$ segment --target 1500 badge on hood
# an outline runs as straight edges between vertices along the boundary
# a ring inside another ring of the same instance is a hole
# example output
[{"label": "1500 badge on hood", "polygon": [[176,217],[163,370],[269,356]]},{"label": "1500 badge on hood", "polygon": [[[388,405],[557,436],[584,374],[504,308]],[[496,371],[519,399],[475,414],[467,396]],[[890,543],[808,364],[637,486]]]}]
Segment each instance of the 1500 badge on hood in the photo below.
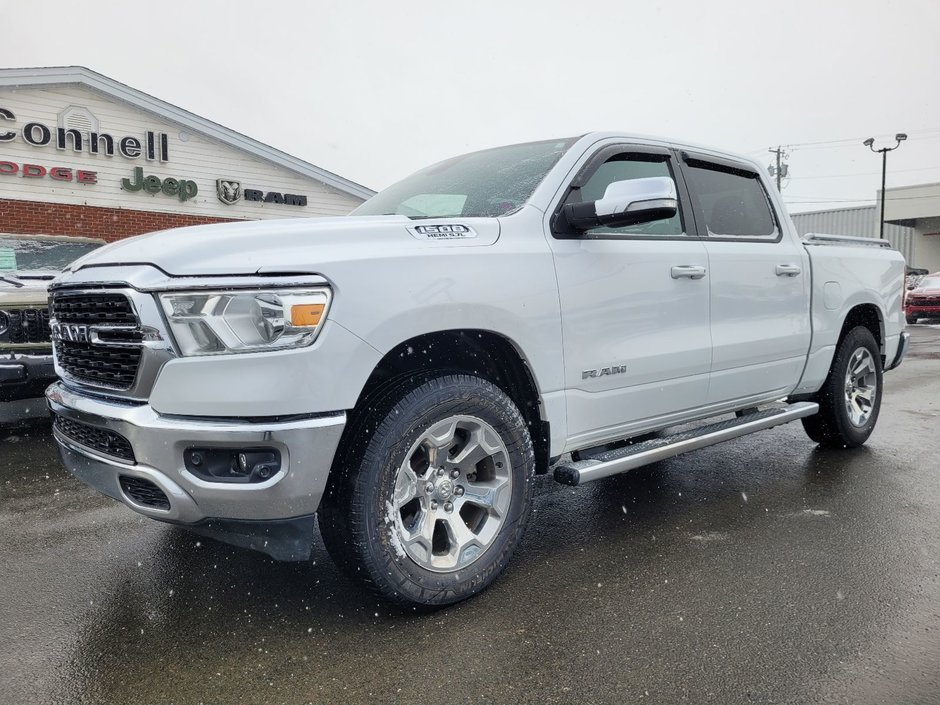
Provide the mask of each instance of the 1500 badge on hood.
[{"label": "1500 badge on hood", "polygon": [[444,224],[440,225],[421,225],[408,227],[409,232],[417,239],[436,240],[443,240],[473,238],[477,237],[476,231],[469,227],[461,224]]}]

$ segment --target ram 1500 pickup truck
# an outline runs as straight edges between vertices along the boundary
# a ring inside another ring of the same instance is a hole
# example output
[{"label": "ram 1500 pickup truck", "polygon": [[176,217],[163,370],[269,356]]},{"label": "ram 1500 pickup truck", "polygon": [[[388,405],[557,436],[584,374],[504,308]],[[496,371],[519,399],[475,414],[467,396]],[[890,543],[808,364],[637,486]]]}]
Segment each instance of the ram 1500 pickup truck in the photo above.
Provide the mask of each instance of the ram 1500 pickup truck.
[{"label": "ram 1500 pickup truck", "polygon": [[80,479],[140,513],[288,559],[307,558],[316,520],[330,554],[343,569],[395,603],[431,607],[457,602],[484,589],[505,568],[527,525],[534,475],[551,471],[557,481],[574,486],[799,418],[814,442],[849,448],[865,443],[878,419],[885,370],[900,365],[907,344],[902,307],[905,262],[882,240],[828,236],[798,238],[780,198],[758,162],[708,149],[614,132],[478,151],[431,166],[377,194],[347,217],[212,225],[144,235],[107,246],[72,265],[52,286],[51,313],[58,381],[46,392],[64,464]]}]

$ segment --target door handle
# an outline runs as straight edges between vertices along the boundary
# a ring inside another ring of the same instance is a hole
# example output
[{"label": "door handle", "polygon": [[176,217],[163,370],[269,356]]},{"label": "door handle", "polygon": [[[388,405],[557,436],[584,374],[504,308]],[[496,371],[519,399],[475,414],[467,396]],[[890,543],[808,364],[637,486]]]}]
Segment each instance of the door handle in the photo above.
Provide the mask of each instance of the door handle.
[{"label": "door handle", "polygon": [[671,267],[671,277],[674,279],[687,278],[695,280],[704,278],[706,275],[706,268],[701,266],[687,265],[681,265]]},{"label": "door handle", "polygon": [[776,276],[782,276],[795,277],[801,273],[801,268],[796,265],[788,265],[780,264],[775,267]]}]

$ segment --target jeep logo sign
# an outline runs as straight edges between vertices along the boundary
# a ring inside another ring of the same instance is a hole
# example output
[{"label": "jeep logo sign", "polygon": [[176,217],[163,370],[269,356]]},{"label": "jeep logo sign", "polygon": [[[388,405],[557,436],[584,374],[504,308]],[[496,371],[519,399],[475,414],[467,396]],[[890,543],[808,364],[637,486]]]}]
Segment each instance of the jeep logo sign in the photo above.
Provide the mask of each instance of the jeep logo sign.
[{"label": "jeep logo sign", "polygon": [[129,178],[123,178],[121,184],[123,189],[130,192],[144,191],[151,194],[162,193],[169,196],[177,196],[181,202],[191,199],[198,194],[197,184],[191,180],[168,177],[163,179],[154,175],[144,176],[142,167],[135,167],[133,181]]}]

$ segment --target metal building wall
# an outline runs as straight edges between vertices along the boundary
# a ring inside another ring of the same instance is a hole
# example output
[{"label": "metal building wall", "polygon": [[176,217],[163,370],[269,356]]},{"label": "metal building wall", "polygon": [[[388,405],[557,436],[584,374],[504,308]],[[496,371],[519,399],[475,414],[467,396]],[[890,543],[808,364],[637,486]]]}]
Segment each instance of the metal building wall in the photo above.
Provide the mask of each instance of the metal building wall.
[{"label": "metal building wall", "polygon": [[[800,236],[804,236],[808,233],[815,233],[872,237],[877,237],[879,225],[876,206],[866,206],[795,214],[791,214],[791,218]],[[885,223],[885,237],[904,257],[909,264],[912,256],[912,245],[914,232],[911,228]]]}]

